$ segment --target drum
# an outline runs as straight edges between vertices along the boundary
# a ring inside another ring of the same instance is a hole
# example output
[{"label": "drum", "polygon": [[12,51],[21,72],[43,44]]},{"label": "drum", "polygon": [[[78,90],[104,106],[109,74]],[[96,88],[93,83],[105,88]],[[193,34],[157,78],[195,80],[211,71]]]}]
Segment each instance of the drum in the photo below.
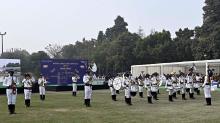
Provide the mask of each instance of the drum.
[{"label": "drum", "polygon": [[122,77],[116,77],[113,81],[113,87],[115,90],[119,90],[122,89],[122,85],[123,79]]},{"label": "drum", "polygon": [[132,86],[131,84],[131,96],[134,96],[132,97],[136,96],[136,95],[138,91],[138,85],[137,84],[133,84]]}]

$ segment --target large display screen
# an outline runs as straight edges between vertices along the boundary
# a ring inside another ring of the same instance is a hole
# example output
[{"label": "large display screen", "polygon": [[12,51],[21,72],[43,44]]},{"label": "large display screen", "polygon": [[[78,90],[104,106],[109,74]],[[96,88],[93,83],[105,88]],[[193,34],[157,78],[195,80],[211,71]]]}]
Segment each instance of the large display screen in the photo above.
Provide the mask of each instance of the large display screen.
[{"label": "large display screen", "polygon": [[14,71],[14,75],[16,79],[15,81],[16,81],[18,87],[21,86],[21,70],[20,59],[0,59],[0,88],[4,88],[3,85],[3,81],[6,79],[4,78],[9,76],[8,71]]},{"label": "large display screen", "polygon": [[76,75],[77,73],[80,78],[77,84],[83,84],[83,77],[87,70],[88,65],[88,61],[86,60],[65,59],[48,59],[46,60],[42,60],[41,63],[41,73],[46,79],[48,83],[48,85],[68,85],[72,83],[72,77],[75,72]]}]

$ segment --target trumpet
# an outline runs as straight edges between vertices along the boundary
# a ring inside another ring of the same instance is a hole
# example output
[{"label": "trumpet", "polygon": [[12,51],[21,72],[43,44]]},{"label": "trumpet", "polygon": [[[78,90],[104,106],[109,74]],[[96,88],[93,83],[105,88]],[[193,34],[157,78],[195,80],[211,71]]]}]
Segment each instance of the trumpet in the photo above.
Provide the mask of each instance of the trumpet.
[{"label": "trumpet", "polygon": [[14,80],[13,79],[13,75],[12,77],[12,83],[11,84],[12,94],[16,94],[17,85],[16,84]]}]

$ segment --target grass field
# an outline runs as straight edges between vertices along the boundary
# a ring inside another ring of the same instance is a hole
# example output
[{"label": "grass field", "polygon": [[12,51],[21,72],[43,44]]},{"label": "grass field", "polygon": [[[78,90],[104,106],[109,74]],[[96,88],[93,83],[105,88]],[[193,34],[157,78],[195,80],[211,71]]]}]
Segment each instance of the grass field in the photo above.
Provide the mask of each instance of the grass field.
[{"label": "grass field", "polygon": [[92,107],[86,108],[83,104],[83,91],[79,91],[78,96],[76,97],[72,97],[70,92],[47,92],[46,98],[43,102],[39,100],[39,94],[33,94],[32,99],[32,103],[30,108],[25,108],[24,103],[23,94],[18,95],[17,99],[16,110],[17,114],[13,115],[9,115],[7,110],[6,97],[2,95],[0,97],[0,123],[143,123],[208,123],[220,123],[220,92],[216,91],[212,93],[213,97],[212,100],[213,106],[205,106],[205,101],[203,98],[203,92],[201,96],[196,96],[196,100],[190,100],[182,101],[179,94],[178,96],[179,98],[172,103],[168,102],[167,93],[163,90],[162,90],[158,101],[154,101],[154,104],[148,104],[146,98],[142,98],[142,99],[137,96],[132,99],[133,106],[127,106],[124,102],[124,93],[121,91],[120,95],[117,96],[118,101],[114,103],[111,99],[109,94],[109,90],[94,90],[93,93]]}]

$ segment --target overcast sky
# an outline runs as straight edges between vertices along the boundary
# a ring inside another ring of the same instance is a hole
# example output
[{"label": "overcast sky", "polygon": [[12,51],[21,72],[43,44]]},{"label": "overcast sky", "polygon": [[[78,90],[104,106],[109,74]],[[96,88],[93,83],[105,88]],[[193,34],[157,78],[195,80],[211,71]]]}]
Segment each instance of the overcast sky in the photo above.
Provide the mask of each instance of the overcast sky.
[{"label": "overcast sky", "polygon": [[128,24],[129,31],[136,33],[140,25],[144,30],[145,34],[148,35],[152,29],[159,31],[163,29],[171,31],[173,37],[177,29],[188,27],[192,29],[196,26],[202,25],[202,17],[203,12],[202,8],[204,5],[204,0],[0,0],[0,33],[7,32],[5,39],[5,50],[11,48],[20,48],[25,49],[30,52],[34,52],[40,50],[45,50],[45,46],[50,43],[54,44],[54,43],[62,45],[73,43],[78,40],[81,41],[84,36],[86,39],[97,38],[98,31],[103,30],[104,32],[106,28],[111,27],[114,23],[114,19],[119,15],[125,18],[125,20]]}]

